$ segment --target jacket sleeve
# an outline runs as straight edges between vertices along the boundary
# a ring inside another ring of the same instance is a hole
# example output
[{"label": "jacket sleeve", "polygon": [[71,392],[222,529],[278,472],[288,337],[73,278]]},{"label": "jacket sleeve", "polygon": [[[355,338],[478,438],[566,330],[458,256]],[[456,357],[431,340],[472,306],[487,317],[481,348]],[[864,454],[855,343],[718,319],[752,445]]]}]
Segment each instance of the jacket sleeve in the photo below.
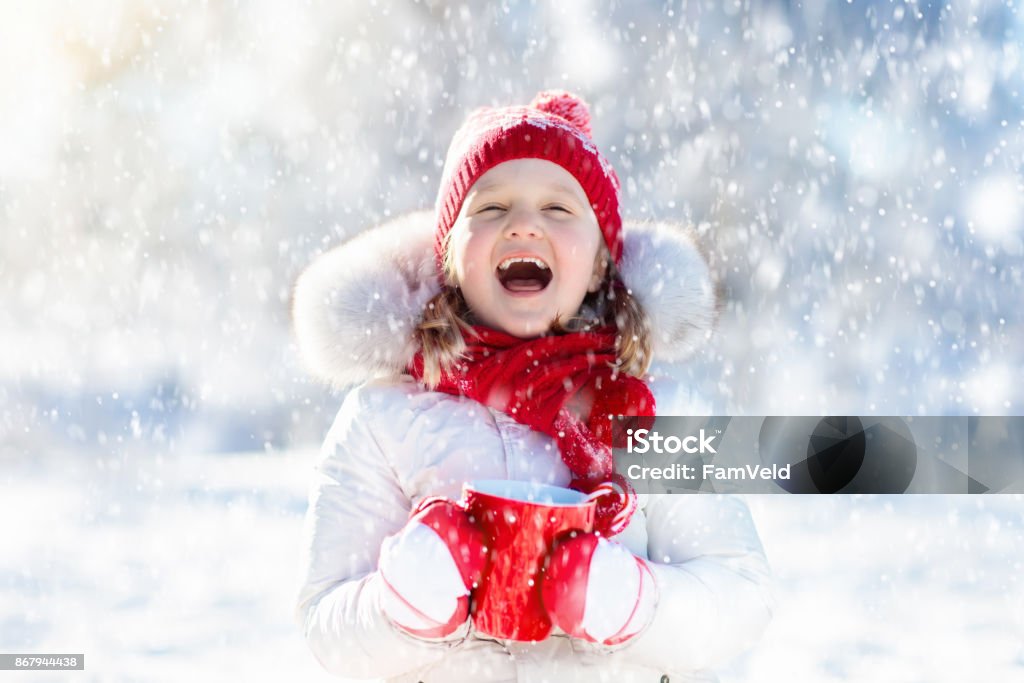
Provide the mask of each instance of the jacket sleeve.
[{"label": "jacket sleeve", "polygon": [[392,626],[379,607],[380,576],[375,569],[382,541],[405,525],[411,506],[369,424],[382,419],[371,414],[364,386],[349,392],[323,445],[320,461],[316,467],[303,532],[301,584],[294,618],[302,625],[307,643],[320,663],[331,673],[356,678],[391,677],[432,663],[442,658],[458,640],[436,643],[416,639]]},{"label": "jacket sleeve", "polygon": [[647,507],[648,553],[652,571],[659,588],[659,601],[652,621],[643,632],[615,653],[637,663],[669,671],[690,671],[713,667],[735,656],[756,642],[771,619],[775,604],[771,573],[748,508],[739,497],[717,494],[653,494]]}]

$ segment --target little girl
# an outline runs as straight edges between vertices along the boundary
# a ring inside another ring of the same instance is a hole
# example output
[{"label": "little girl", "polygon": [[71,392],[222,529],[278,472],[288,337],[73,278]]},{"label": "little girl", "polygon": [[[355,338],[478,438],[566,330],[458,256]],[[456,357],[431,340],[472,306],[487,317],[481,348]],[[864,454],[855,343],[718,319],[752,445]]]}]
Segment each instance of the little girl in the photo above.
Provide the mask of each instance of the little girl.
[{"label": "little girl", "polygon": [[[757,639],[771,617],[772,599],[768,566],[746,505],[737,498],[718,495],[637,495],[613,468],[608,415],[685,414],[671,380],[647,375],[652,359],[671,361],[684,357],[710,331],[715,301],[708,268],[685,230],[666,224],[621,224],[617,175],[591,140],[589,113],[581,99],[549,90],[524,107],[480,108],[459,128],[449,149],[435,212],[411,214],[358,236],[315,261],[296,283],[293,314],[300,350],[311,369],[338,387],[351,387],[324,444],[306,520],[304,570],[296,614],[310,648],[325,668],[340,676],[398,681],[715,681],[709,668],[737,654]],[[593,491],[605,486],[597,524],[603,533],[583,534],[555,548],[542,587],[545,596],[576,596],[544,602],[556,629],[542,642],[503,641],[475,630],[470,614],[483,551],[479,532],[458,508],[418,505],[427,497],[459,498],[465,481],[515,480]]]}]

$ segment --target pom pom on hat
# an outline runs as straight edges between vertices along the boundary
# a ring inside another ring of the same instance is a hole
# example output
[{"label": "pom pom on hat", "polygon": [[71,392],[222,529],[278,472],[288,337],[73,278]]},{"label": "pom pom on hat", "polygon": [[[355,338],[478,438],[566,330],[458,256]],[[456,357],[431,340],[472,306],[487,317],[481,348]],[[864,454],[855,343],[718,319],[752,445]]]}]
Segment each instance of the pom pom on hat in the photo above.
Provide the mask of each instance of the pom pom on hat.
[{"label": "pom pom on hat", "polygon": [[589,109],[584,101],[576,96],[566,91],[558,90],[547,90],[537,94],[528,106],[559,116],[583,132],[588,138],[592,137]]}]

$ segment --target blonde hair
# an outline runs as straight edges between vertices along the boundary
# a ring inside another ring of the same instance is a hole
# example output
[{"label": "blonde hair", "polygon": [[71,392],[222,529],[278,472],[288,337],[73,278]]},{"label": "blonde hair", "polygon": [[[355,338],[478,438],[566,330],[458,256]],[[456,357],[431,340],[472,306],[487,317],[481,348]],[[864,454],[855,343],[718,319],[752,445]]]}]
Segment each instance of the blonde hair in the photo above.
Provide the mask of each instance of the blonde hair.
[{"label": "blonde hair", "polygon": [[[639,302],[623,283],[613,266],[609,263],[604,279],[596,292],[586,294],[579,313],[564,319],[560,317],[552,323],[548,333],[558,335],[605,326],[614,326],[617,331],[615,346],[617,359],[615,366],[620,372],[642,378],[651,363],[651,336],[648,318]],[[449,283],[454,283],[453,270],[446,238],[444,264],[445,282],[438,294],[428,301],[415,333],[423,357],[423,382],[429,388],[435,388],[440,381],[441,376],[465,356],[466,343],[464,334],[475,335],[470,320],[471,312],[459,288]]]}]

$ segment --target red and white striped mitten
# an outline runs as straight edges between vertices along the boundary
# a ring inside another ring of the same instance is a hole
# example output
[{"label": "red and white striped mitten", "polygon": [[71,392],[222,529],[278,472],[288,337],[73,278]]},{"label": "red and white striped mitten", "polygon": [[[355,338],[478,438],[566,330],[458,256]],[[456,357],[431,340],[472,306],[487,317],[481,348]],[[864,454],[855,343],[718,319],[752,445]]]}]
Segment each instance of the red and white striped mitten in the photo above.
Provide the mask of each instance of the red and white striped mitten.
[{"label": "red and white striped mitten", "polygon": [[381,597],[381,607],[390,621],[403,630],[420,638],[444,638],[454,633],[469,618],[469,601],[472,590],[479,585],[486,560],[486,550],[482,532],[471,522],[467,513],[455,502],[445,498],[434,497],[422,500],[413,512],[406,526],[398,533],[384,540],[377,567],[385,585]]},{"label": "red and white striped mitten", "polygon": [[543,603],[553,623],[573,637],[610,646],[622,643],[641,632],[653,618],[657,600],[657,585],[646,562],[621,545],[589,532],[559,543],[550,555],[545,567],[542,588]]}]

